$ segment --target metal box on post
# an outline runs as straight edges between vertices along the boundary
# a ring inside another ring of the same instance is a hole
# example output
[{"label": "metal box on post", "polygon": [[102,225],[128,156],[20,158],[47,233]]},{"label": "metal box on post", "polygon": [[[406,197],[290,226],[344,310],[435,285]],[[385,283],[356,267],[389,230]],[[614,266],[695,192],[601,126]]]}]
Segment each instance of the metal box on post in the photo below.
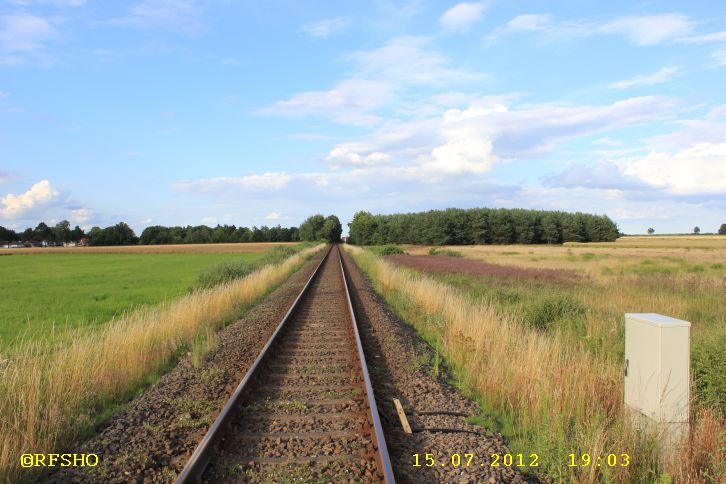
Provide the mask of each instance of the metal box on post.
[{"label": "metal box on post", "polygon": [[625,376],[624,399],[627,406],[661,425],[671,438],[679,438],[687,428],[689,417],[690,385],[690,322],[652,313],[626,313],[625,318]]}]

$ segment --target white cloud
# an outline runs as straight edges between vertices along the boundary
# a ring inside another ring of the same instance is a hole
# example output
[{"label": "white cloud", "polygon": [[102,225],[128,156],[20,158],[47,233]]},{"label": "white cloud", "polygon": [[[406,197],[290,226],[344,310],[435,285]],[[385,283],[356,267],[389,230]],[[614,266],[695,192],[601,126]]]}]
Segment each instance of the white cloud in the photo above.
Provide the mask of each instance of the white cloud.
[{"label": "white cloud", "polygon": [[555,39],[571,39],[589,37],[595,35],[620,35],[640,46],[650,46],[682,38],[693,30],[694,24],[686,15],[673,13],[648,16],[624,16],[602,23],[578,20],[556,22],[551,15],[543,14],[527,14],[517,16],[503,26],[496,29],[486,36],[486,40],[492,41],[509,34],[523,33],[540,33]]},{"label": "white cloud", "polygon": [[708,34],[689,36],[679,39],[679,42],[689,44],[701,44],[715,42],[722,42],[726,41],[726,31],[721,31]]},{"label": "white cloud", "polygon": [[538,33],[554,39],[569,39],[590,36],[597,27],[591,23],[579,21],[570,21],[556,22],[554,16],[547,14],[522,14],[513,18],[504,25],[495,29],[489,34],[484,39],[490,42],[495,41],[504,36],[508,35],[524,33]]},{"label": "white cloud", "polygon": [[207,1],[203,0],[141,0],[130,7],[126,16],[111,19],[109,23],[114,25],[153,29],[158,28],[169,30],[178,30],[189,33],[199,32],[204,26],[202,18]]},{"label": "white cloud", "polygon": [[57,200],[60,194],[55,188],[53,188],[48,180],[43,180],[33,185],[28,191],[18,195],[12,194],[5,195],[0,201],[2,208],[0,208],[0,215],[4,218],[12,219],[17,218],[27,213],[32,210],[45,206]]},{"label": "white cloud", "polygon": [[437,147],[432,150],[430,159],[423,162],[422,168],[429,172],[437,174],[451,174],[482,173],[490,170],[499,160],[493,153],[492,141],[483,133],[473,127],[457,127],[443,130],[446,138],[446,143]]},{"label": "white cloud", "polygon": [[45,60],[43,52],[48,42],[54,40],[58,37],[58,33],[51,23],[44,18],[24,13],[0,16],[0,63],[11,64],[19,64],[29,62],[41,62]]},{"label": "white cloud", "polygon": [[392,160],[389,154],[377,151],[363,156],[353,150],[351,146],[339,145],[332,149],[328,154],[325,159],[328,164],[335,168],[339,168],[343,166],[370,166],[386,164]]},{"label": "white cloud", "polygon": [[300,30],[311,37],[320,38],[328,38],[330,35],[343,33],[347,31],[351,25],[351,20],[347,17],[336,17],[304,25]]},{"label": "white cloud", "polygon": [[295,139],[307,141],[326,141],[331,139],[331,136],[319,133],[296,133],[291,136]]},{"label": "white cloud", "polygon": [[715,60],[718,65],[722,66],[726,66],[726,49],[715,50],[711,55],[711,57]]},{"label": "white cloud", "polygon": [[369,112],[383,106],[393,98],[393,88],[387,83],[375,81],[348,79],[340,82],[335,88],[325,91],[311,91],[295,94],[288,99],[279,101],[272,106],[262,109],[261,113],[296,117],[297,116],[323,116],[332,118],[343,124],[364,125],[373,124],[380,119],[376,116],[369,114]]},{"label": "white cloud", "polygon": [[545,14],[524,14],[516,17],[509,21],[506,26],[507,29],[512,32],[522,31],[526,32],[539,31],[545,30],[552,22],[552,16]]},{"label": "white cloud", "polygon": [[343,124],[360,125],[370,125],[380,122],[380,117],[374,113],[380,109],[390,107],[405,88],[414,85],[438,85],[450,82],[468,82],[485,78],[484,74],[449,68],[449,60],[442,54],[429,48],[430,41],[426,38],[406,36],[392,39],[382,47],[366,51],[357,51],[347,57],[353,68],[350,76],[338,82],[332,89],[297,93],[261,110],[261,114],[289,116],[324,116]]},{"label": "white cloud", "polygon": [[623,141],[619,140],[612,139],[608,137],[603,137],[597,139],[593,141],[593,144],[608,146],[614,147],[618,147],[623,146]]},{"label": "white cloud", "polygon": [[675,75],[680,71],[680,67],[665,67],[654,73],[636,76],[630,79],[622,80],[611,84],[610,87],[616,89],[625,89],[636,86],[642,86],[653,85],[669,81]]},{"label": "white cloud", "polygon": [[355,52],[348,57],[355,63],[355,75],[359,77],[382,80],[398,85],[434,85],[452,82],[472,81],[484,79],[486,75],[449,67],[450,61],[446,56],[439,52],[430,48],[430,39],[419,36],[402,36],[390,40],[384,46],[371,50]]},{"label": "white cloud", "polygon": [[179,182],[175,184],[177,188],[202,192],[210,192],[222,187],[231,187],[235,189],[239,189],[253,191],[278,190],[285,188],[293,179],[294,175],[284,172],[269,172],[260,175],[256,174],[240,177],[219,177],[200,180]]},{"label": "white cloud", "polygon": [[284,217],[283,216],[281,213],[273,211],[266,215],[265,218],[267,220],[278,220]]},{"label": "white cloud", "polygon": [[627,16],[617,18],[601,26],[599,31],[603,33],[623,35],[637,45],[646,46],[655,45],[688,34],[693,28],[693,22],[685,15],[672,13],[649,16]]},{"label": "white cloud", "polygon": [[652,186],[667,189],[678,195],[705,194],[726,194],[726,143],[700,143],[677,152],[671,152],[653,151],[644,158],[627,163],[627,167],[624,171],[625,175],[636,176]]},{"label": "white cloud", "polygon": [[466,31],[474,24],[478,22],[482,19],[484,13],[488,6],[486,2],[479,2],[475,3],[460,3],[449,9],[441,16],[440,21],[444,29],[452,31]]},{"label": "white cloud", "polygon": [[438,118],[385,125],[359,141],[336,144],[328,153],[325,161],[334,168],[354,167],[363,171],[376,169],[385,163],[387,176],[426,177],[459,176],[485,173],[503,161],[541,156],[553,150],[560,142],[595,133],[653,121],[670,115],[675,109],[673,102],[667,98],[649,96],[629,99],[602,106],[532,105],[510,108],[503,103],[503,98],[484,98],[464,109],[450,109]]},{"label": "white cloud", "polygon": [[86,208],[82,208],[78,209],[71,210],[71,217],[70,222],[77,224],[82,224],[88,222],[92,218],[94,214],[93,210]]}]

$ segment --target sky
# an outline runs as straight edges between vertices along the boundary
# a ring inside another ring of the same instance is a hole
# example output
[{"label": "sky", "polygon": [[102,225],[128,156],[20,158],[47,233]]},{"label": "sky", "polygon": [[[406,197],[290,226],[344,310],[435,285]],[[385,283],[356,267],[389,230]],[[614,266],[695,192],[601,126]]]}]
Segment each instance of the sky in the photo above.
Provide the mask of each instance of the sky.
[{"label": "sky", "polygon": [[334,1],[134,0],[0,0],[0,225],[16,229],[67,219],[87,229],[126,221],[138,232],[148,225],[297,225],[312,213],[337,214],[345,226],[356,211],[395,213],[454,207],[514,207],[608,214],[625,233],[642,234],[651,226],[659,233],[690,232],[696,224],[704,232],[715,232],[726,217],[726,3],[709,0],[675,1],[496,0],[464,3],[415,0]]}]

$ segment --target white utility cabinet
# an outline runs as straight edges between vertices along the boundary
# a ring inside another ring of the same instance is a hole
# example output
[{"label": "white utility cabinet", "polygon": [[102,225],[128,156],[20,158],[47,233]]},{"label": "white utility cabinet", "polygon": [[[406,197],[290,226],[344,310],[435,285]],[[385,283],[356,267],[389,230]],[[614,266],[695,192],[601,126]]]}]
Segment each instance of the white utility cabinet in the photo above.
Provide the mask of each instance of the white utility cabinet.
[{"label": "white utility cabinet", "polygon": [[690,384],[690,322],[652,313],[625,313],[625,375],[624,398],[626,406],[671,429],[665,429],[675,439],[687,429],[689,418]]}]

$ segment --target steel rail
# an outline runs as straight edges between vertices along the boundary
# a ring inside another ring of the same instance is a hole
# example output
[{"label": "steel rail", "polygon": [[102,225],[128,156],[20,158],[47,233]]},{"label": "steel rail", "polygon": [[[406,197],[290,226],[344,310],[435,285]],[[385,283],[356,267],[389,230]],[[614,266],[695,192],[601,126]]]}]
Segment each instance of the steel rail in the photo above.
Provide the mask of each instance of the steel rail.
[{"label": "steel rail", "polygon": [[280,322],[272,335],[223,408],[221,412],[198,445],[177,479],[175,483],[180,484],[199,482],[222,436],[222,431],[235,415],[238,401],[256,372],[269,353],[269,349],[277,339],[283,328],[298,306],[314,279],[318,274],[323,264],[329,256],[332,249],[332,244],[287,312]]},{"label": "steel rail", "polygon": [[384,482],[388,484],[394,484],[395,480],[379,415],[370,379],[357,322],[350,295],[348,281],[340,250],[338,248],[338,257],[350,316],[354,332],[359,357],[359,361],[364,379],[365,389],[367,395],[369,407],[369,415],[373,429],[372,435],[374,444],[376,445],[376,457],[379,467],[383,474]]}]

